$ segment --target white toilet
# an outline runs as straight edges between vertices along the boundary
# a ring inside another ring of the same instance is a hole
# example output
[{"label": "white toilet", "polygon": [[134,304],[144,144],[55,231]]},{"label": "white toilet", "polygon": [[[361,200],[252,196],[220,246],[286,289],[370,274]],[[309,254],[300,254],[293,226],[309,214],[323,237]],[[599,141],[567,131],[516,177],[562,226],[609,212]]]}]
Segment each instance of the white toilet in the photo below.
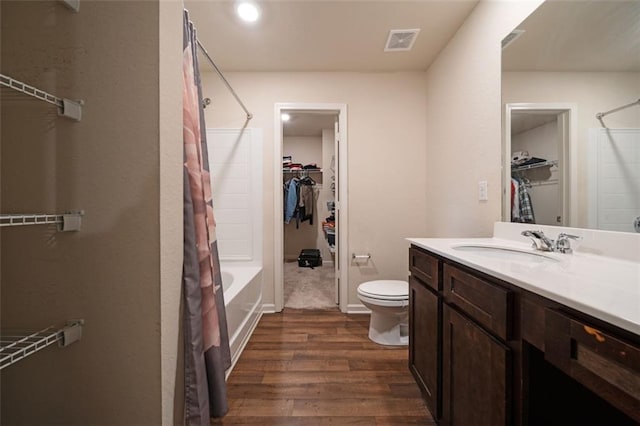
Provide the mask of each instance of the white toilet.
[{"label": "white toilet", "polygon": [[362,283],[358,287],[357,293],[364,306],[371,310],[371,315],[369,331],[369,338],[376,343],[383,345],[408,345],[408,302],[409,298],[407,282],[398,280],[376,280]]}]

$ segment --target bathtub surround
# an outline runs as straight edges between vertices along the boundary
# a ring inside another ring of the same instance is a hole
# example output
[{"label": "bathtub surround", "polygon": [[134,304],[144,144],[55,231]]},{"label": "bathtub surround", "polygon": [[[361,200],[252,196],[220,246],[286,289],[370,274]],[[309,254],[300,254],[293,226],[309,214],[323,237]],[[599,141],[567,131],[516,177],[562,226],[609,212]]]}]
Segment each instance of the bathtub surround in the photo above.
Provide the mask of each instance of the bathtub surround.
[{"label": "bathtub surround", "polygon": [[[216,231],[219,254],[230,347],[231,363],[225,374],[228,377],[262,314],[263,308],[262,290],[263,286],[262,242],[263,228],[262,224],[263,208],[262,177],[262,135],[260,129],[245,128],[208,128],[206,132],[209,164],[211,169],[213,201],[216,217]],[[218,108],[215,99],[210,107]]]},{"label": "bathtub surround", "polygon": [[211,417],[222,417],[228,410],[226,391],[225,372],[231,365],[231,359],[223,290],[215,227],[205,125],[199,71],[195,29],[185,9],[184,13],[183,102],[184,173],[184,264],[183,268],[185,351],[185,420],[188,425],[209,425]]},{"label": "bathtub surround", "polygon": [[[261,129],[251,128],[211,128],[207,128],[208,155],[212,178],[213,205],[215,206],[217,240],[219,248],[220,260],[241,263],[262,268],[262,244],[263,232],[262,223],[263,207],[262,134]],[[216,108],[218,104],[214,100],[211,108]]]}]

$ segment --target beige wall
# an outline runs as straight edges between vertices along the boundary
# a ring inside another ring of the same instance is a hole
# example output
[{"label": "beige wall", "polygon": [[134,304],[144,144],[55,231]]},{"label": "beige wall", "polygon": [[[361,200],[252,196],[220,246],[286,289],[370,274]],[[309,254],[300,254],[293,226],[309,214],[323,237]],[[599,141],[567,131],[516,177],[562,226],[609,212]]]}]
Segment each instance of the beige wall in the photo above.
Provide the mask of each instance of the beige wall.
[{"label": "beige wall", "polygon": [[[640,98],[640,73],[574,72],[505,72],[503,76],[503,103],[523,102],[532,103],[575,103],[577,107],[578,138],[577,142],[578,182],[578,227],[588,227],[587,203],[587,181],[589,172],[587,168],[588,136],[588,128],[601,128],[600,122],[595,118],[595,114],[628,104]],[[603,119],[609,128],[638,128],[640,124],[640,108],[634,107],[607,116]]]},{"label": "beige wall", "polygon": [[[482,1],[476,8],[427,71],[426,105],[426,160],[424,164],[427,174],[427,196],[428,214],[424,217],[428,236],[467,237],[491,235],[493,223],[501,219],[501,100],[500,96],[501,40],[539,5],[542,1]],[[481,179],[488,182],[488,201],[478,201],[478,183]]]},{"label": "beige wall", "polygon": [[[170,144],[180,145],[180,92],[162,87],[160,83],[180,86],[180,69],[167,69],[159,76],[159,64],[178,66],[175,52],[159,52],[159,47],[180,48],[180,7],[152,2],[82,2],[80,14],[71,13],[58,2],[2,2],[2,72],[64,97],[86,100],[81,123],[56,116],[55,107],[16,95],[2,97],[2,212],[58,212],[79,207],[86,211],[80,233],[59,233],[47,226],[2,228],[2,326],[31,329],[64,322],[72,318],[86,319],[82,340],[66,348],[49,348],[5,369],[2,374],[2,424],[148,424],[173,423],[173,400],[182,396],[175,393],[179,298],[181,251],[170,245],[181,244],[181,186],[166,183],[170,178],[180,182],[182,153]],[[160,38],[161,29],[179,40]],[[179,102],[169,107],[164,102]]]},{"label": "beige wall", "polygon": [[[274,303],[273,251],[274,243],[273,227],[274,219],[274,104],[282,102],[329,103],[346,103],[348,107],[348,122],[349,252],[370,252],[373,260],[366,266],[349,265],[349,304],[359,303],[356,294],[357,285],[363,281],[378,278],[406,279],[408,266],[405,237],[426,235],[425,217],[427,208],[424,189],[426,184],[424,168],[426,130],[425,123],[425,88],[424,73],[411,73],[226,73],[227,78],[254,116],[249,125],[263,129],[264,141],[264,234],[265,303]],[[245,115],[216,74],[206,73],[203,77],[204,96],[215,100],[206,111],[207,127],[239,128],[245,123]]]},{"label": "beige wall", "polygon": [[182,68],[178,65],[182,63],[183,27],[182,23],[183,5],[181,1],[159,1],[159,50],[160,54],[159,81],[159,172],[158,183],[159,187],[160,277],[161,350],[162,398],[162,425],[181,425],[184,411],[184,367],[181,319],[183,248],[183,166],[182,123]]}]

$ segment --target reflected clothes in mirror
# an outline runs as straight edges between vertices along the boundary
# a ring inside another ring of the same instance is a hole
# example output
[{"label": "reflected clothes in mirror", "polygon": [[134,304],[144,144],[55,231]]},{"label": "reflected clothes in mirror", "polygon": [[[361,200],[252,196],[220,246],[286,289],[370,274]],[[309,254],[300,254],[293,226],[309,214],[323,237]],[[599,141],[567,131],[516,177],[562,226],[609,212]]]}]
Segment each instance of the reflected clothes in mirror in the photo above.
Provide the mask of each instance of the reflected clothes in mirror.
[{"label": "reflected clothes in mirror", "polygon": [[530,223],[535,223],[535,219],[532,202],[528,190],[529,184],[527,180],[523,178],[511,178],[511,222]]}]

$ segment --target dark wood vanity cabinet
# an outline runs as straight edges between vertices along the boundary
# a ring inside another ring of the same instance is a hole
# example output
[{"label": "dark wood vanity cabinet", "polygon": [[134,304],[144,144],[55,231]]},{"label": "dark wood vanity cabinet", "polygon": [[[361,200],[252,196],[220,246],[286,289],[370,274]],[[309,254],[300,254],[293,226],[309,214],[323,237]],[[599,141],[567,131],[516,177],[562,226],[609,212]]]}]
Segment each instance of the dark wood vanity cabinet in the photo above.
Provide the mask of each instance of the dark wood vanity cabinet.
[{"label": "dark wood vanity cabinet", "polygon": [[441,363],[441,332],[442,304],[440,270],[441,266],[438,260],[416,249],[411,248],[409,254],[410,262],[409,293],[409,368],[421,391],[426,404],[435,420],[440,417],[441,409],[440,397],[441,375],[440,367]]},{"label": "dark wood vanity cabinet", "polygon": [[523,289],[412,245],[410,250],[409,305],[409,366],[436,421],[442,425],[606,425],[640,425],[640,338],[636,335]]},{"label": "dark wood vanity cabinet", "polygon": [[506,289],[469,274],[449,264],[444,264],[443,271],[444,302],[443,313],[443,337],[442,370],[443,374],[442,397],[443,411],[441,424],[446,425],[502,425],[511,424],[511,393],[512,351],[505,341],[510,335],[512,292]]},{"label": "dark wood vanity cabinet", "polygon": [[511,350],[465,315],[445,303],[443,310],[444,321],[443,346],[443,378],[442,393],[443,409],[441,421],[442,425],[502,425],[511,424],[510,396],[509,385],[511,366]]}]

